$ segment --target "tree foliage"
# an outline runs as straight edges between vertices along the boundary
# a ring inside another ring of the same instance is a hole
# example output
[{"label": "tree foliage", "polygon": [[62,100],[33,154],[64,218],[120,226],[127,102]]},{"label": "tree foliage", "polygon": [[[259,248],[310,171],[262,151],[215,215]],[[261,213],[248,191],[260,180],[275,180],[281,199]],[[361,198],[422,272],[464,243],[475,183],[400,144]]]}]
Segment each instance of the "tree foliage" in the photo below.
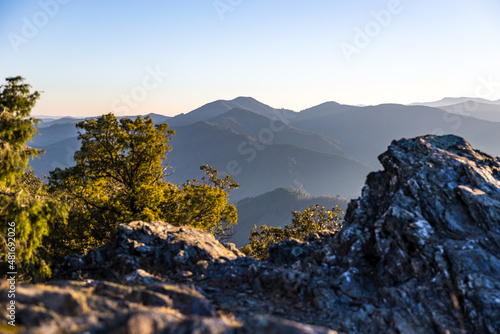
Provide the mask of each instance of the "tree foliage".
[{"label": "tree foliage", "polygon": [[[134,120],[124,118],[119,120],[111,113],[95,119],[86,120],[78,123],[79,134],[78,138],[81,142],[81,148],[73,155],[77,165],[62,170],[58,168],[50,173],[49,183],[53,192],[65,198],[71,206],[69,219],[67,224],[62,221],[55,223],[63,231],[64,243],[69,250],[79,252],[101,245],[110,238],[119,224],[135,220],[153,220],[158,218],[161,201],[163,197],[162,190],[167,167],[162,164],[171,148],[168,142],[174,133],[166,124],[155,125],[150,117],[138,117]],[[52,244],[57,241],[62,242],[62,240],[51,240]]]},{"label": "tree foliage", "polygon": [[27,146],[26,142],[30,140],[36,132],[38,121],[30,117],[31,111],[40,95],[38,91],[30,92],[30,85],[23,83],[23,77],[6,78],[7,84],[0,86],[0,186],[5,187],[12,187],[15,183],[18,177],[23,174],[28,167],[29,158],[40,155],[40,151]]},{"label": "tree foliage", "polygon": [[136,219],[151,219],[154,215],[155,203],[151,203],[156,186],[164,180],[166,168],[162,164],[171,148],[168,143],[175,131],[168,129],[168,124],[154,125],[152,119],[148,116],[144,118],[138,117],[134,120],[126,118],[119,120],[111,113],[95,119],[91,119],[80,122],[76,125],[80,129],[78,138],[81,142],[81,149],[74,154],[76,165],[62,170],[58,168],[50,173],[50,184],[57,188],[66,190],[73,198],[77,204],[99,212],[120,223]]},{"label": "tree foliage", "polygon": [[[31,111],[40,95],[39,92],[31,92],[31,86],[24,83],[24,79],[20,77],[6,78],[7,84],[0,87],[0,230],[0,252],[1,262],[7,258],[7,252],[15,248],[16,268],[20,274],[19,278],[24,280],[33,279],[39,276],[46,276],[50,274],[50,269],[37,255],[37,250],[41,244],[43,236],[48,235],[48,221],[56,217],[62,217],[66,214],[64,206],[43,196],[40,180],[31,172],[26,173],[29,168],[29,159],[37,156],[42,152],[25,145],[36,132],[37,120],[29,116]],[[15,232],[15,240],[7,236],[7,231]],[[15,230],[10,229],[13,222],[15,226]],[[8,265],[4,261],[3,266]],[[9,268],[13,263],[9,262]]]},{"label": "tree foliage", "polygon": [[255,226],[249,237],[249,243],[241,249],[245,254],[261,260],[267,259],[268,255],[268,245],[278,243],[290,238],[302,240],[315,231],[328,230],[336,232],[340,230],[342,226],[341,222],[342,218],[340,215],[342,211],[338,205],[329,210],[324,207],[317,204],[302,211],[292,211],[292,221],[290,225],[285,225],[284,228],[278,227],[269,227],[265,225],[259,226]]}]

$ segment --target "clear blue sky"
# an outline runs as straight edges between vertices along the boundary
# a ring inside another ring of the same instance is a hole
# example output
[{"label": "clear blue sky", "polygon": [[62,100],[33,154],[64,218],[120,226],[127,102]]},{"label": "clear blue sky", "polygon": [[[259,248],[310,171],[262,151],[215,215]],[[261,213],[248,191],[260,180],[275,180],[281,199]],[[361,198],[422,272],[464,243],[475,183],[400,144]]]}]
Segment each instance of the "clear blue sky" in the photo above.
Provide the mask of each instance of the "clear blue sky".
[{"label": "clear blue sky", "polygon": [[[34,114],[85,116],[103,114],[112,110],[124,114],[142,114],[152,112],[170,115],[186,112],[216,99],[232,99],[238,96],[251,96],[274,107],[299,110],[327,101],[354,104],[405,103],[436,100],[446,96],[474,96],[481,78],[493,77],[500,81],[500,0],[373,0],[367,1],[325,0],[180,0],[150,1],[44,0],[35,1],[1,0],[0,5],[0,79],[21,74],[36,89],[44,92]],[[496,87],[490,98],[498,100],[500,87]]]}]

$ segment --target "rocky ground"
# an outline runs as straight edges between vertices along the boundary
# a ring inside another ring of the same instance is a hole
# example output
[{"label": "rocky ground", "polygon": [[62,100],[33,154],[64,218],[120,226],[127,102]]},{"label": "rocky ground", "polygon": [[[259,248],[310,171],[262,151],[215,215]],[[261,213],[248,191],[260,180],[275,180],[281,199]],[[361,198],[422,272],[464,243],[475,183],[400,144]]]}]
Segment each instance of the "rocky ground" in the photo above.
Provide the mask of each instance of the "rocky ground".
[{"label": "rocky ground", "polygon": [[[41,285],[20,285],[16,294],[18,327],[23,333],[348,333],[500,333],[500,160],[475,150],[464,140],[455,136],[427,136],[396,141],[379,158],[385,170],[368,175],[361,197],[349,203],[343,230],[335,235],[326,231],[310,235],[306,241],[288,240],[271,248],[268,262],[245,257],[232,245],[222,245],[210,235],[194,229],[174,227],[162,222],[134,222],[120,226],[118,233],[110,243],[83,256],[70,258],[56,271],[51,282]],[[0,297],[3,309],[6,302],[7,287],[3,285]]]}]

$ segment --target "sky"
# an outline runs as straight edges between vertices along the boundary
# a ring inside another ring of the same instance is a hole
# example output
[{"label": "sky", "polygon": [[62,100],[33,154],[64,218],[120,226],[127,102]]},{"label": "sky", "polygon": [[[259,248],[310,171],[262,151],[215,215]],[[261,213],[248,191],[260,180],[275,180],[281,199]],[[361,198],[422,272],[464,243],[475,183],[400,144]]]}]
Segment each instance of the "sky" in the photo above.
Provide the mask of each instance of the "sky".
[{"label": "sky", "polygon": [[469,96],[500,100],[500,0],[364,0],[357,1],[335,0],[147,0],[140,1],[116,0],[43,0],[35,1],[1,0],[0,5],[0,80],[3,84],[5,78],[20,75],[43,95],[32,113],[36,115],[73,116],[93,116],[111,112],[120,115],[157,113],[171,116],[188,112],[206,103],[220,99],[230,100],[239,96],[250,96],[273,107],[299,111],[327,101],[356,105],[437,101],[444,97]]}]

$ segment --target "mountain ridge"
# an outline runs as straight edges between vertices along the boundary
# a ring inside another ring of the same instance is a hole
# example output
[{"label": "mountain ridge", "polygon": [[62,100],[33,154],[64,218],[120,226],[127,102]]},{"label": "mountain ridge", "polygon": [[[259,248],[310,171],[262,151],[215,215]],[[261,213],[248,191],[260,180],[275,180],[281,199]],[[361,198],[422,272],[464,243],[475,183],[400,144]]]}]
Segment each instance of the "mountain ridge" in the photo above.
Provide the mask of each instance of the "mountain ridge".
[{"label": "mountain ridge", "polygon": [[[304,147],[290,144],[268,143],[261,143],[249,136],[207,121],[203,121],[184,127],[176,128],[176,134],[170,143],[174,149],[168,155],[168,163],[174,165],[182,174],[174,172],[171,177],[171,181],[175,183],[184,181],[189,174],[191,178],[199,178],[200,174],[198,167],[202,164],[208,164],[232,175],[235,180],[243,186],[239,189],[233,191],[233,198],[242,198],[260,194],[283,186],[303,189],[309,193],[317,195],[328,194],[328,189],[338,188],[337,193],[349,197],[358,194],[354,187],[359,187],[364,175],[370,171],[370,167],[351,158],[335,154],[317,151]],[[230,163],[238,165],[232,172],[227,168]],[[309,170],[316,177],[310,176]],[[337,173],[334,172],[337,167]]]},{"label": "mountain ridge", "polygon": [[408,104],[410,105],[423,105],[431,107],[440,107],[447,106],[455,104],[459,104],[467,101],[470,100],[480,103],[495,104],[499,104],[500,106],[500,99],[496,100],[489,100],[484,98],[474,97],[445,97],[440,100],[428,102],[416,102]]},{"label": "mountain ridge", "polygon": [[246,134],[260,142],[267,143],[293,144],[316,150],[316,151],[342,155],[341,144],[338,140],[319,134],[308,132],[294,127],[278,119],[271,119],[267,117],[248,110],[234,108],[219,116],[207,120],[207,122],[230,128],[240,133]]},{"label": "mountain ridge", "polygon": [[463,102],[446,106],[439,107],[448,112],[466,117],[470,117],[482,120],[494,122],[500,122],[500,104],[485,103],[481,103],[473,100],[468,100]]},{"label": "mountain ridge", "polygon": [[377,152],[383,151],[394,138],[412,137],[429,134],[455,134],[467,138],[470,142],[481,150],[500,155],[500,148],[497,143],[500,143],[500,124],[473,118],[462,117],[438,108],[423,106],[408,106],[396,104],[385,104],[381,105],[364,107],[339,113],[335,113],[318,118],[292,121],[291,125],[304,130],[318,133],[338,139],[343,145],[343,149],[353,158],[372,166],[377,166]]}]

